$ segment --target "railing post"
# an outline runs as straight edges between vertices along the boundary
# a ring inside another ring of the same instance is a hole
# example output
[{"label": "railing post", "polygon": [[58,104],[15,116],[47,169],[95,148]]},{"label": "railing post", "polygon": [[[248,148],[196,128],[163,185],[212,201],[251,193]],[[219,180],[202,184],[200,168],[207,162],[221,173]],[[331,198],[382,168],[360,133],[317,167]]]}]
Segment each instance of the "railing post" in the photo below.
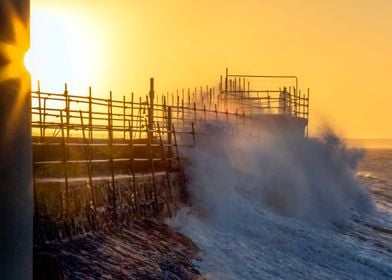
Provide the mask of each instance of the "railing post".
[{"label": "railing post", "polygon": [[168,164],[167,160],[166,153],[163,142],[160,128],[159,123],[157,123],[159,139],[162,153],[162,159],[164,163],[164,166],[167,183],[168,193],[169,198],[169,202],[166,200],[167,207],[169,214],[170,219],[172,216],[172,211],[171,211],[169,203],[173,202],[172,191],[172,189],[170,179]]},{"label": "railing post", "polygon": [[298,105],[299,117],[303,116],[303,107],[301,94],[301,90],[299,90],[298,93]]},{"label": "railing post", "polygon": [[297,113],[298,108],[297,99],[297,89],[295,88],[293,89],[294,99],[294,116],[298,117],[296,116],[298,116],[298,111]]},{"label": "railing post", "polygon": [[173,123],[172,127],[174,142],[174,146],[176,150],[176,157],[178,164],[178,168],[180,172],[181,185],[184,189],[183,190],[183,194],[185,197],[185,176],[184,171],[181,164],[181,158],[179,152],[178,145],[175,128]]},{"label": "railing post", "polygon": [[42,121],[42,117],[41,100],[41,95],[40,82],[39,79],[37,83],[38,89],[37,87],[38,92],[37,90],[38,99],[39,115],[39,119],[40,135],[42,138],[43,134]]},{"label": "railing post", "polygon": [[168,110],[167,127],[167,133],[168,151],[169,166],[169,170],[171,169],[172,165],[172,158],[173,154],[172,147],[172,107],[170,106],[168,106]]},{"label": "railing post", "polygon": [[310,136],[309,135],[309,102],[310,90],[308,87],[307,94],[307,112],[306,117],[307,121],[306,132],[306,137]]},{"label": "railing post", "polygon": [[126,126],[126,99],[124,95],[123,98],[123,137],[125,141],[126,137],[126,129],[127,131]]},{"label": "railing post", "polygon": [[[158,192],[156,182],[154,164],[153,150],[152,143],[152,138],[148,137],[147,136],[148,143],[147,141],[149,154],[149,159],[151,171],[153,186],[153,190],[154,196],[153,194],[154,204],[154,215],[158,213],[159,206],[158,203]],[[146,125],[147,135],[149,135],[148,127]]]},{"label": "railing post", "polygon": [[90,188],[92,201],[93,206],[94,210],[94,215],[95,215],[97,211],[96,206],[94,190],[93,182],[92,177],[92,160],[90,148],[90,144],[86,137],[84,124],[83,115],[82,111],[80,109],[80,120],[82,129],[83,143],[85,158],[86,159],[88,175]]},{"label": "railing post", "polygon": [[191,100],[190,95],[190,88],[188,88],[188,107],[190,107],[190,98]]},{"label": "railing post", "polygon": [[149,103],[148,120],[148,133],[151,140],[152,142],[153,137],[153,133],[154,115],[154,78],[150,78],[150,86],[149,97],[150,105]]},{"label": "railing post", "polygon": [[[132,177],[132,188],[131,190],[133,195],[133,199],[134,213],[137,217],[139,214],[139,208],[138,193],[136,184],[135,167],[134,145],[133,134],[133,126],[131,125],[132,121],[128,120],[128,124],[130,139],[130,158]],[[132,94],[132,103],[133,101],[133,92]],[[133,107],[133,102],[132,104],[132,109]]]},{"label": "railing post", "polygon": [[43,135],[45,138],[46,134],[46,105],[47,97],[44,97],[43,115]]},{"label": "railing post", "polygon": [[112,184],[112,193],[113,221],[116,222],[117,220],[117,213],[116,196],[115,177],[114,172],[113,143],[113,124],[112,97],[112,93],[110,90],[110,97],[108,101],[108,136],[109,140],[110,156],[110,165]]},{"label": "railing post", "polygon": [[183,126],[185,122],[184,109],[184,101],[182,98],[181,102],[182,110],[182,120]]},{"label": "railing post", "polygon": [[226,68],[225,81],[224,96],[224,106],[226,106],[227,102],[227,98],[228,82],[228,68]]},{"label": "railing post", "polygon": [[134,119],[134,94],[132,91],[131,96],[131,112],[130,119],[131,117],[130,129],[130,133],[132,133],[132,135],[130,135],[130,139],[133,139],[133,135]]},{"label": "railing post", "polygon": [[[142,97],[140,95],[139,100],[139,104],[138,121],[138,125],[139,135],[139,139],[142,138]],[[143,106],[143,110],[144,111],[144,108]],[[143,114],[145,113],[143,112]]]},{"label": "railing post", "polygon": [[63,110],[60,110],[60,121],[61,121],[60,125],[62,141],[61,140],[63,159],[63,167],[65,183],[65,218],[68,218],[69,208],[69,204],[68,197],[69,193],[68,176],[68,151],[65,138],[64,126],[63,115]]},{"label": "railing post", "polygon": [[67,82],[66,84],[65,82],[64,92],[65,104],[66,118],[66,122],[67,138],[69,138],[70,132],[69,133],[70,121],[70,100],[68,94]]},{"label": "railing post", "polygon": [[223,78],[221,74],[220,76],[219,89],[219,93],[222,93],[223,83]]},{"label": "railing post", "polygon": [[93,123],[92,113],[93,115],[92,108],[92,90],[90,85],[89,90],[89,95],[88,100],[89,110],[88,108],[89,116],[89,137],[91,141],[93,138],[93,126],[92,121]]}]

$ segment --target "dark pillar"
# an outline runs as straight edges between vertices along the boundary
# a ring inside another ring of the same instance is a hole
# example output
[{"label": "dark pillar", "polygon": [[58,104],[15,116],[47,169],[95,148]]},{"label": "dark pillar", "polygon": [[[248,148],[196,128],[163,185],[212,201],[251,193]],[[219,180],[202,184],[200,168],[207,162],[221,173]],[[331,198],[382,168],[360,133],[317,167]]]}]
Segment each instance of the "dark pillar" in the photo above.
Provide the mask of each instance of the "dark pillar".
[{"label": "dark pillar", "polygon": [[152,142],[153,136],[153,131],[152,133],[154,126],[154,78],[150,78],[150,89],[149,94],[150,104],[148,114],[148,120],[149,132],[149,136]]},{"label": "dark pillar", "polygon": [[0,279],[32,279],[33,202],[32,175],[31,113],[30,77],[23,64],[24,55],[29,47],[29,0],[0,0],[0,218]]}]

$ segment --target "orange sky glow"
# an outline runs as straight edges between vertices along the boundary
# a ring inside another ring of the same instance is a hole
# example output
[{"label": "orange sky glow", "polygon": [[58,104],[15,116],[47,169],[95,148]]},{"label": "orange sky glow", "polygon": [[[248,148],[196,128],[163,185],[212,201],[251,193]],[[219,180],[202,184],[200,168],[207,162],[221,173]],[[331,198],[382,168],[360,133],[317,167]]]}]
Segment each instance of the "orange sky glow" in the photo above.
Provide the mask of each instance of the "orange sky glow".
[{"label": "orange sky glow", "polygon": [[106,96],[111,89],[115,98],[133,92],[144,96],[148,91],[148,77],[156,77],[156,93],[203,85],[215,85],[227,66],[232,72],[244,74],[277,75],[295,75],[299,77],[302,90],[310,89],[310,133],[314,134],[320,126],[327,122],[346,138],[392,138],[392,96],[389,86],[392,76],[392,1],[388,0],[297,0],[252,0],[236,1],[220,0],[212,1],[206,0],[192,1],[170,0],[158,1],[114,0],[31,0],[31,48],[28,59],[34,90],[36,80],[41,80],[41,90],[62,92],[64,82],[68,82],[70,91],[87,95],[88,86],[92,85],[95,96]]}]

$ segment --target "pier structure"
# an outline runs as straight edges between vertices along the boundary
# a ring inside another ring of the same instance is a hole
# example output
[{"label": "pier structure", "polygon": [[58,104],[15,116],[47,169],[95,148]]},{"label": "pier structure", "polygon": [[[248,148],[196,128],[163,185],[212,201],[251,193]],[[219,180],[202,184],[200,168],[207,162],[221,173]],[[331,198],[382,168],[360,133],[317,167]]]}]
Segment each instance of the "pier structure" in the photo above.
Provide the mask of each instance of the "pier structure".
[{"label": "pier structure", "polygon": [[[134,218],[171,216],[176,210],[176,204],[185,194],[185,178],[181,162],[181,149],[194,147],[200,134],[204,134],[203,126],[207,123],[217,121],[226,122],[235,127],[257,125],[269,130],[273,129],[304,137],[308,121],[309,95],[301,95],[297,89],[298,79],[292,76],[265,76],[231,75],[226,71],[225,78],[221,77],[217,88],[207,86],[167,93],[158,94],[154,88],[154,79],[150,78],[150,88],[147,96],[136,96],[132,93],[119,100],[114,98],[111,91],[106,98],[93,97],[92,88],[84,96],[70,93],[66,83],[62,93],[51,93],[43,91],[39,82],[36,90],[32,92],[32,117],[35,213],[35,234],[36,242],[62,238],[86,231],[99,229],[102,225],[107,226],[129,222]],[[289,79],[293,86],[269,89],[254,88],[249,80],[272,78]],[[258,129],[249,134],[257,137]]]},{"label": "pier structure", "polygon": [[221,76],[220,91],[224,98],[225,102],[230,104],[231,107],[254,120],[253,123],[263,130],[272,130],[279,133],[289,135],[295,135],[299,137],[308,136],[309,106],[309,88],[304,95],[299,88],[299,81],[298,77],[291,75],[262,75],[232,74],[226,69],[224,80]]}]

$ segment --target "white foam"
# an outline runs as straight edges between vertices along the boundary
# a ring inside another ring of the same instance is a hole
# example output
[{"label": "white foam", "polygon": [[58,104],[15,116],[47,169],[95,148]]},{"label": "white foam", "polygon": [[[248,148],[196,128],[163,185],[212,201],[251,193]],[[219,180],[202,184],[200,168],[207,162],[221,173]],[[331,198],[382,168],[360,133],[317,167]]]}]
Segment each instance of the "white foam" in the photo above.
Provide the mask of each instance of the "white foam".
[{"label": "white foam", "polygon": [[359,151],[346,149],[342,142],[328,131],[321,140],[299,138],[267,133],[257,139],[245,137],[246,133],[233,134],[231,128],[224,124],[216,123],[206,126],[207,133],[197,141],[197,147],[185,155],[190,159],[186,170],[189,177],[189,191],[191,195],[192,209],[183,209],[170,223],[192,238],[202,250],[201,270],[211,279],[336,279],[336,276],[345,279],[379,279],[392,276],[392,268],[387,256],[374,250],[374,246],[345,231],[337,231],[335,225],[342,229],[353,227],[352,216],[360,213],[364,215],[371,214],[374,210],[371,198],[355,177],[357,164],[362,155]]}]

